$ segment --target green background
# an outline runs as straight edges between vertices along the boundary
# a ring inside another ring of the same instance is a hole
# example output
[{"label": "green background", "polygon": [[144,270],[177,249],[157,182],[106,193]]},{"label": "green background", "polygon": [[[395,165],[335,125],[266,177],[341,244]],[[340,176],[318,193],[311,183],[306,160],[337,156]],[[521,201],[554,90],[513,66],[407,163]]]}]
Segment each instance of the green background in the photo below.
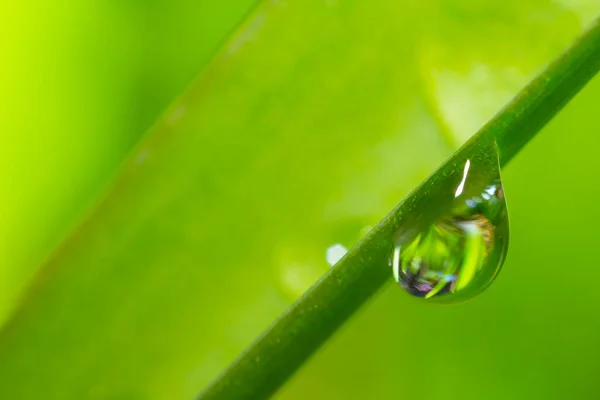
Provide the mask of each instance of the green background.
[{"label": "green background", "polygon": [[[326,249],[337,243],[350,247],[572,40],[600,10],[597,1],[471,1],[321,0],[264,2],[248,16],[253,1],[157,1],[7,3],[0,17],[1,85],[4,91],[0,105],[0,318],[10,320],[0,334],[0,397],[17,399],[113,399],[191,399],[327,268]],[[463,305],[440,307],[418,302],[390,284],[325,345],[275,397],[283,399],[328,398],[596,398],[600,294],[593,283],[600,278],[596,264],[597,178],[598,115],[600,82],[597,77],[505,170],[504,181],[512,226],[510,252],[500,277],[483,295]],[[131,147],[161,115],[151,132],[135,149]],[[186,94],[162,112],[198,76]],[[229,40],[224,38],[243,20]],[[119,178],[107,184],[120,167]]]}]

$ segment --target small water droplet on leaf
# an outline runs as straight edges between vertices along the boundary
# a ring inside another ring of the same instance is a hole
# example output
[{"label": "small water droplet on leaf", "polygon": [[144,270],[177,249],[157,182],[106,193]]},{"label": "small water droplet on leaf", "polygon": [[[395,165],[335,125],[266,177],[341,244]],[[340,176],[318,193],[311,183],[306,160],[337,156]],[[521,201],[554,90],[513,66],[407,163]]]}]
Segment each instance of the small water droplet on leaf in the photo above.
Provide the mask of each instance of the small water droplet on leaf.
[{"label": "small water droplet on leaf", "polygon": [[431,198],[423,202],[427,206],[416,220],[414,226],[403,226],[396,234],[390,261],[395,280],[410,294],[430,301],[453,302],[464,300],[474,296],[486,288],[494,279],[500,270],[507,252],[509,231],[508,217],[501,178],[496,145],[494,144],[476,158],[464,160],[439,188],[430,193]]}]

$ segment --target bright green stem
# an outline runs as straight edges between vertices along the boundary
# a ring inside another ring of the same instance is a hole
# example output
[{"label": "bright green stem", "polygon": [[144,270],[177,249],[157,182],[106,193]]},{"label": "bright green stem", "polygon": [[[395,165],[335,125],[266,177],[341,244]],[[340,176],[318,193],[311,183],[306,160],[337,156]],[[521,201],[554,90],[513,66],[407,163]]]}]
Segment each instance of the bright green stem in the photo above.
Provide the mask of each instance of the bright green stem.
[{"label": "bright green stem", "polygon": [[600,20],[596,20],[587,31],[525,88],[500,112],[389,214],[359,243],[293,305],[217,379],[200,395],[199,399],[256,399],[269,397],[363,304],[392,276],[387,263],[393,233],[409,218],[411,213],[444,178],[455,169],[459,161],[478,153],[492,142],[497,141],[500,152],[500,165],[506,165],[540,129],[561,110],[564,106],[600,69]]},{"label": "bright green stem", "polygon": [[600,17],[594,23],[577,39],[536,78],[527,86],[500,112],[493,118],[474,136],[473,141],[485,137],[495,137],[500,151],[500,164],[504,166],[540,131],[542,127],[560,111],[597,73],[600,69]]}]

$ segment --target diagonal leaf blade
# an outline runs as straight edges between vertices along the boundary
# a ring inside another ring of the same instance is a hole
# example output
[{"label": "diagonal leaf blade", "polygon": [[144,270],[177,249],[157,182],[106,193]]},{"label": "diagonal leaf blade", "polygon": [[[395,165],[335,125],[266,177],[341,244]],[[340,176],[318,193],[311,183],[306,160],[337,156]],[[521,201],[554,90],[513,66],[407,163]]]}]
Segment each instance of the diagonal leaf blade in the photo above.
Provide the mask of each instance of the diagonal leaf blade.
[{"label": "diagonal leaf blade", "polygon": [[[277,275],[280,262],[289,268],[289,252],[312,253],[303,249],[301,238],[307,237],[324,248],[335,235],[321,235],[322,226],[313,220],[316,213],[333,220],[338,209],[361,214],[356,223],[359,228],[392,206],[378,204],[374,196],[393,202],[423,178],[448,152],[421,98],[404,93],[420,93],[420,83],[406,78],[415,74],[410,45],[398,45],[396,38],[410,31],[411,10],[399,10],[395,1],[373,6],[349,2],[339,11],[315,1],[309,4],[276,2],[262,8],[194,87],[192,92],[176,104],[135,155],[106,201],[57,254],[46,267],[24,305],[0,338],[0,380],[8,398],[37,398],[41,389],[48,398],[167,398],[190,397],[254,335],[257,326],[265,325],[303,288],[288,273],[312,269],[309,261],[297,269],[282,268],[285,288],[267,286],[251,292],[262,284],[257,275]],[[365,183],[380,175],[402,187],[368,196],[361,193],[372,186],[359,185],[361,196],[340,191],[335,184],[349,175],[361,176]],[[428,157],[409,162],[397,156],[397,150],[406,148]],[[369,292],[386,278],[382,274],[364,282]],[[325,207],[315,198],[331,198],[334,206]],[[213,351],[214,342],[229,340],[219,351]],[[268,253],[270,247],[285,248],[281,253]],[[378,17],[376,30],[366,17]],[[323,270],[315,267],[307,282]],[[254,362],[263,365],[269,361],[259,356]],[[381,142],[394,151],[385,153]],[[233,330],[228,324],[242,320]],[[210,355],[198,366],[198,358]],[[364,148],[374,153],[364,157]],[[356,206],[370,204],[366,211]],[[230,352],[219,353],[227,345]],[[26,384],[35,380],[37,387]],[[253,139],[260,132],[261,141]]]}]

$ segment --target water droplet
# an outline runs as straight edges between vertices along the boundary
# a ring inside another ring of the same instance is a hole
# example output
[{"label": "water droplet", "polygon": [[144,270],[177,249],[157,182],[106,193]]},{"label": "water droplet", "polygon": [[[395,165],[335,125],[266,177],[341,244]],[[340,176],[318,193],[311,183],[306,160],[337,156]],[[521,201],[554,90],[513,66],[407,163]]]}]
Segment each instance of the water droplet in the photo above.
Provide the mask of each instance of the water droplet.
[{"label": "water droplet", "polygon": [[338,243],[327,248],[326,253],[326,259],[327,263],[331,266],[335,265],[348,251],[343,245]]},{"label": "water droplet", "polygon": [[465,160],[455,166],[455,171],[449,174],[419,206],[424,208],[412,225],[403,227],[396,233],[390,262],[395,280],[410,294],[428,300],[442,302],[453,302],[467,299],[479,293],[492,282],[500,270],[508,248],[509,224],[499,167],[497,149],[495,143],[487,148],[478,157]]}]

